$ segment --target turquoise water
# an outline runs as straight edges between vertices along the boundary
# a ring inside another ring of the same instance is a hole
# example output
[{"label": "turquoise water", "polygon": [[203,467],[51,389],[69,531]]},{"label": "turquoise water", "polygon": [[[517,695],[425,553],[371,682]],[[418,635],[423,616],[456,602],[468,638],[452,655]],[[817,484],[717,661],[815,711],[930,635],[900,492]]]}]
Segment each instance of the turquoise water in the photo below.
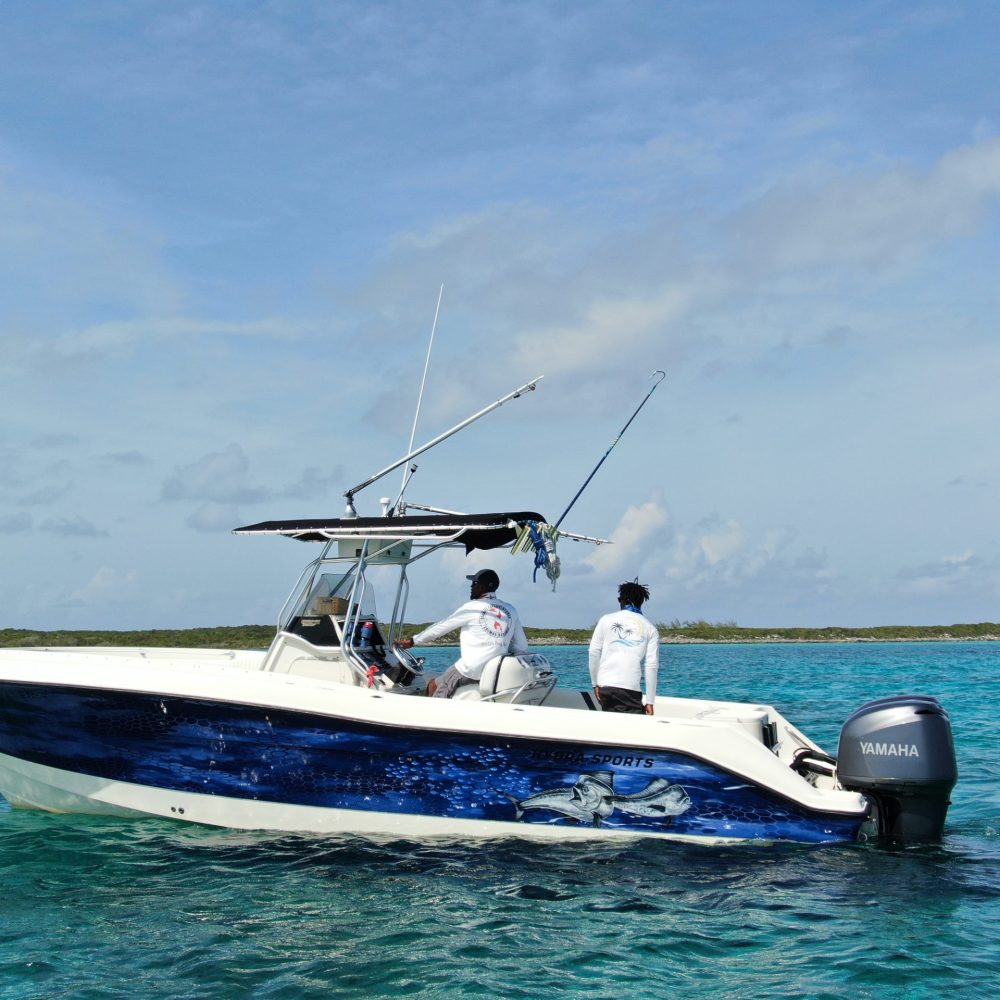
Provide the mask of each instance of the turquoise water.
[{"label": "turquoise water", "polygon": [[[10,811],[0,800],[0,998],[234,997],[832,997],[996,997],[1000,992],[1000,807],[994,691],[1000,670],[1000,643],[666,647],[661,693],[772,703],[829,751],[835,751],[841,722],[869,698],[904,692],[936,694],[952,715],[961,773],[942,845],[892,850],[869,846],[709,848],[641,841],[622,845],[543,845],[517,840],[495,843],[389,843],[238,833],[152,822],[133,822]],[[565,682],[585,685],[585,650],[568,646],[547,651]],[[449,662],[449,651],[432,650],[432,663]]]}]

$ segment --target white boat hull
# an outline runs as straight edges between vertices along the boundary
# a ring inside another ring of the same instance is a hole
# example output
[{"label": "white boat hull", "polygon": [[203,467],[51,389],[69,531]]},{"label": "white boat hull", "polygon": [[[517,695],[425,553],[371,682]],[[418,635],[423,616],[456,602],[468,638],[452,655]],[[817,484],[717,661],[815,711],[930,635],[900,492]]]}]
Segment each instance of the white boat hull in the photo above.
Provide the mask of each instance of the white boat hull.
[{"label": "white boat hull", "polygon": [[853,841],[870,807],[864,796],[807,781],[761,739],[761,718],[779,722],[785,742],[808,743],[769,707],[665,698],[656,717],[607,715],[586,709],[583,694],[562,691],[559,707],[447,701],[402,695],[258,669],[261,657],[178,651],[141,656],[117,652],[24,651],[0,657],[0,791],[15,805],[54,811],[158,817],[239,829],[402,837],[525,837],[567,840],[642,836],[711,843],[746,840]]}]

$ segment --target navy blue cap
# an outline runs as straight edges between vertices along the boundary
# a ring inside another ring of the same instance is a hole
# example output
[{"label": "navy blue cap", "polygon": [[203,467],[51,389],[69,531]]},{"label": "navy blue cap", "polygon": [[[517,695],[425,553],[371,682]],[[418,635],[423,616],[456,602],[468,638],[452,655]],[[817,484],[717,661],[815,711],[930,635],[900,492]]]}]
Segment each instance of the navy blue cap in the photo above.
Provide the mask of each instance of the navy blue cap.
[{"label": "navy blue cap", "polygon": [[500,581],[498,574],[493,569],[482,569],[472,575],[467,575],[467,579],[482,586],[488,591],[494,591],[499,587]]}]

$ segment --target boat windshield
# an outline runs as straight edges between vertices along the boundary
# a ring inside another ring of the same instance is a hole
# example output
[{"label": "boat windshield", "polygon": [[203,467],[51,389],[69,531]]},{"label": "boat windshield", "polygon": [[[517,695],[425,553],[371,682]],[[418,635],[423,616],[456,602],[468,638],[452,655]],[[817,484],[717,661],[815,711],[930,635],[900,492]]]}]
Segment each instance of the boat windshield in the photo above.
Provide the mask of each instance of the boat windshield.
[{"label": "boat windshield", "polygon": [[[346,615],[355,577],[354,571],[345,574],[325,573],[317,576],[300,613],[307,615],[333,615],[341,619]],[[377,611],[373,587],[366,586],[361,598],[360,616],[372,618],[377,617]]]}]

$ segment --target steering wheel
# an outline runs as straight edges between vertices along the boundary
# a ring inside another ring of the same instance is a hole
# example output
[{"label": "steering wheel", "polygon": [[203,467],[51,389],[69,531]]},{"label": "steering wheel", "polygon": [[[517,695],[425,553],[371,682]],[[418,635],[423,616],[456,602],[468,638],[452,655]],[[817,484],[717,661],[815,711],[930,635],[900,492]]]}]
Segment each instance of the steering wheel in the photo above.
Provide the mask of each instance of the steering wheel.
[{"label": "steering wheel", "polygon": [[396,642],[391,643],[391,651],[403,665],[414,674],[418,676],[422,675],[425,658],[415,656],[407,649],[398,646]]}]

